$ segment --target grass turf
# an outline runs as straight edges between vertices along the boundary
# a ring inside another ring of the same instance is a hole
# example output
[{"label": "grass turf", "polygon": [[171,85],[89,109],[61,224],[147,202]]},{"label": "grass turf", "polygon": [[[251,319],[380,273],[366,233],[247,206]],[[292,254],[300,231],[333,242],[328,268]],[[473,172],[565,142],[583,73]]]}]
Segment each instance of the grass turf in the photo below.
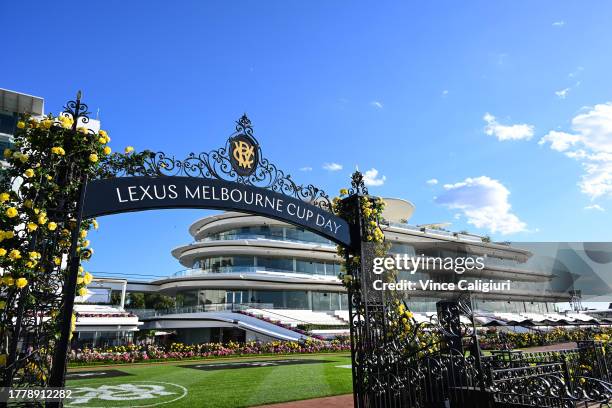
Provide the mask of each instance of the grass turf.
[{"label": "grass turf", "polygon": [[[94,379],[88,378],[68,381],[67,386],[72,389],[82,389],[75,394],[81,396],[91,393],[86,402],[80,403],[74,399],[65,401],[68,407],[143,407],[148,406],[175,407],[234,408],[344,394],[352,392],[351,369],[336,367],[350,364],[350,358],[345,355],[318,354],[302,356],[282,356],[278,360],[306,359],[327,361],[308,364],[303,364],[221,369],[205,371],[186,367],[187,365],[230,363],[226,361],[188,362],[178,362],[171,364],[140,366],[119,365],[107,368],[131,374],[127,376]],[[106,399],[98,398],[100,387],[130,384],[139,387],[148,384],[163,387],[164,391],[173,394],[161,395],[157,394],[152,398],[133,399],[127,400],[121,398],[134,397],[133,393],[124,385],[125,393],[117,393],[117,389],[111,388],[115,392],[111,397],[108,393]],[[254,358],[232,360],[236,362],[253,362]],[[187,394],[178,400],[183,393],[182,389],[171,384],[185,387]],[[262,358],[255,361],[273,361],[276,359]]]}]

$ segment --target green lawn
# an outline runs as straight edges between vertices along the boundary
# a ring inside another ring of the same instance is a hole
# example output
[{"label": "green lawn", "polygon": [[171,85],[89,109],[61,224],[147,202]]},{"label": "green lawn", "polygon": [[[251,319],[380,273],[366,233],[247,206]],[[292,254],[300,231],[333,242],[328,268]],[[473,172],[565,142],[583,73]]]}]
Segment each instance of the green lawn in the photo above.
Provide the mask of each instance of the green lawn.
[{"label": "green lawn", "polygon": [[[158,364],[134,366],[120,365],[109,367],[74,370],[70,372],[88,377],[93,370],[100,372],[115,370],[131,375],[105,378],[70,379],[66,385],[75,391],[73,395],[82,399],[66,400],[66,406],[75,407],[147,407],[160,406],[164,407],[215,408],[232,408],[350,393],[352,389],[351,368],[336,367],[350,364],[350,356],[334,354],[287,356],[272,358],[178,362],[170,364]],[[239,362],[274,362],[280,360],[323,360],[327,362],[314,362],[306,364],[291,364],[227,369],[203,370],[185,367],[189,365],[228,364]]]}]

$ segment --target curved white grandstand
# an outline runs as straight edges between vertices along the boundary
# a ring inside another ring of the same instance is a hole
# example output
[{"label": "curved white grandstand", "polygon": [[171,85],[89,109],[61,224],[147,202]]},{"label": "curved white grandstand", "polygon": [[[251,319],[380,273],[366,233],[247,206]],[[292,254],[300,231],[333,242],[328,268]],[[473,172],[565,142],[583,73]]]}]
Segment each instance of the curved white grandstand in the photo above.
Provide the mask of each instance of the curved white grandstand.
[{"label": "curved white grandstand", "polygon": [[[348,333],[348,301],[345,289],[338,278],[341,268],[335,245],[319,235],[285,223],[259,216],[229,212],[198,219],[188,230],[194,241],[171,250],[173,255],[185,269],[169,277],[147,283],[130,282],[127,291],[159,293],[172,297],[176,306],[167,310],[135,310],[145,323],[145,328],[175,333],[177,341],[198,342],[238,340],[300,339],[304,337],[302,329],[327,336]],[[487,322],[494,320],[495,313],[538,315],[555,314],[553,302],[568,301],[568,295],[551,290],[550,283],[554,276],[550,273],[530,269],[525,263],[531,255],[528,251],[501,244],[487,242],[477,235],[455,234],[429,227],[413,227],[404,222],[390,222],[382,228],[394,254],[425,254],[429,256],[484,256],[487,266],[481,271],[464,273],[460,278],[470,281],[481,279],[498,281],[513,280],[512,290],[508,292],[479,294],[474,296],[474,305]],[[435,301],[451,294],[442,292],[416,291],[407,299],[417,318],[426,319],[435,311]],[[441,279],[446,271],[417,272],[418,277]],[[393,218],[402,217],[394,213]],[[458,278],[449,274],[450,279]]]}]

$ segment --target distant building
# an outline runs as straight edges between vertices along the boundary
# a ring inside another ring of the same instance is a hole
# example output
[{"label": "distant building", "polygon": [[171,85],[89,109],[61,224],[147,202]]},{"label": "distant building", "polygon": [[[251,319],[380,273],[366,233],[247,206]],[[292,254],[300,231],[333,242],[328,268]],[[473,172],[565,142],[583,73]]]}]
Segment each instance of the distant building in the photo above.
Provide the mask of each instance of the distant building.
[{"label": "distant building", "polygon": [[100,278],[95,278],[88,287],[88,294],[84,297],[79,296],[75,299],[76,327],[73,342],[73,348],[96,347],[103,347],[129,344],[134,342],[134,335],[142,324],[136,315],[125,311],[124,304],[127,283],[126,279]]},{"label": "distant building", "polygon": [[[11,148],[13,145],[13,137],[17,128],[16,126],[20,114],[29,114],[36,117],[44,116],[44,99],[39,97],[0,88],[0,152],[3,152],[5,148]],[[0,165],[4,168],[6,164],[0,154]]]}]

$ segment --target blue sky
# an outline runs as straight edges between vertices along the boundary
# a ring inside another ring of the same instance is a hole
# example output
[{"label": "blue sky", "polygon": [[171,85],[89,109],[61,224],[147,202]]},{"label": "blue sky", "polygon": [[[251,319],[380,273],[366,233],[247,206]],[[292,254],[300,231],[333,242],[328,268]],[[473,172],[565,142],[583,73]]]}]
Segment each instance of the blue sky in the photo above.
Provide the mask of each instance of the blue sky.
[{"label": "blue sky", "polygon": [[[333,194],[346,185],[355,166],[373,175],[371,193],[409,199],[417,208],[411,223],[452,222],[451,230],[467,230],[510,241],[609,241],[612,224],[612,107],[612,46],[611,3],[558,1],[470,2],[359,2],[337,1],[133,2],[91,3],[53,3],[52,9],[45,2],[2,8],[0,24],[12,40],[4,42],[0,86],[44,97],[47,111],[55,112],[80,88],[94,113],[99,107],[103,128],[108,130],[115,150],[132,144],[136,149],[160,150],[180,156],[220,147],[243,111],[250,116],[265,155],[300,181],[317,184]],[[206,211],[179,210],[117,215],[100,219],[101,229],[91,237],[96,252],[89,269],[120,274],[166,275],[182,268],[168,253],[172,247],[191,241],[186,227]],[[343,166],[335,171],[323,169],[325,163]]]}]

